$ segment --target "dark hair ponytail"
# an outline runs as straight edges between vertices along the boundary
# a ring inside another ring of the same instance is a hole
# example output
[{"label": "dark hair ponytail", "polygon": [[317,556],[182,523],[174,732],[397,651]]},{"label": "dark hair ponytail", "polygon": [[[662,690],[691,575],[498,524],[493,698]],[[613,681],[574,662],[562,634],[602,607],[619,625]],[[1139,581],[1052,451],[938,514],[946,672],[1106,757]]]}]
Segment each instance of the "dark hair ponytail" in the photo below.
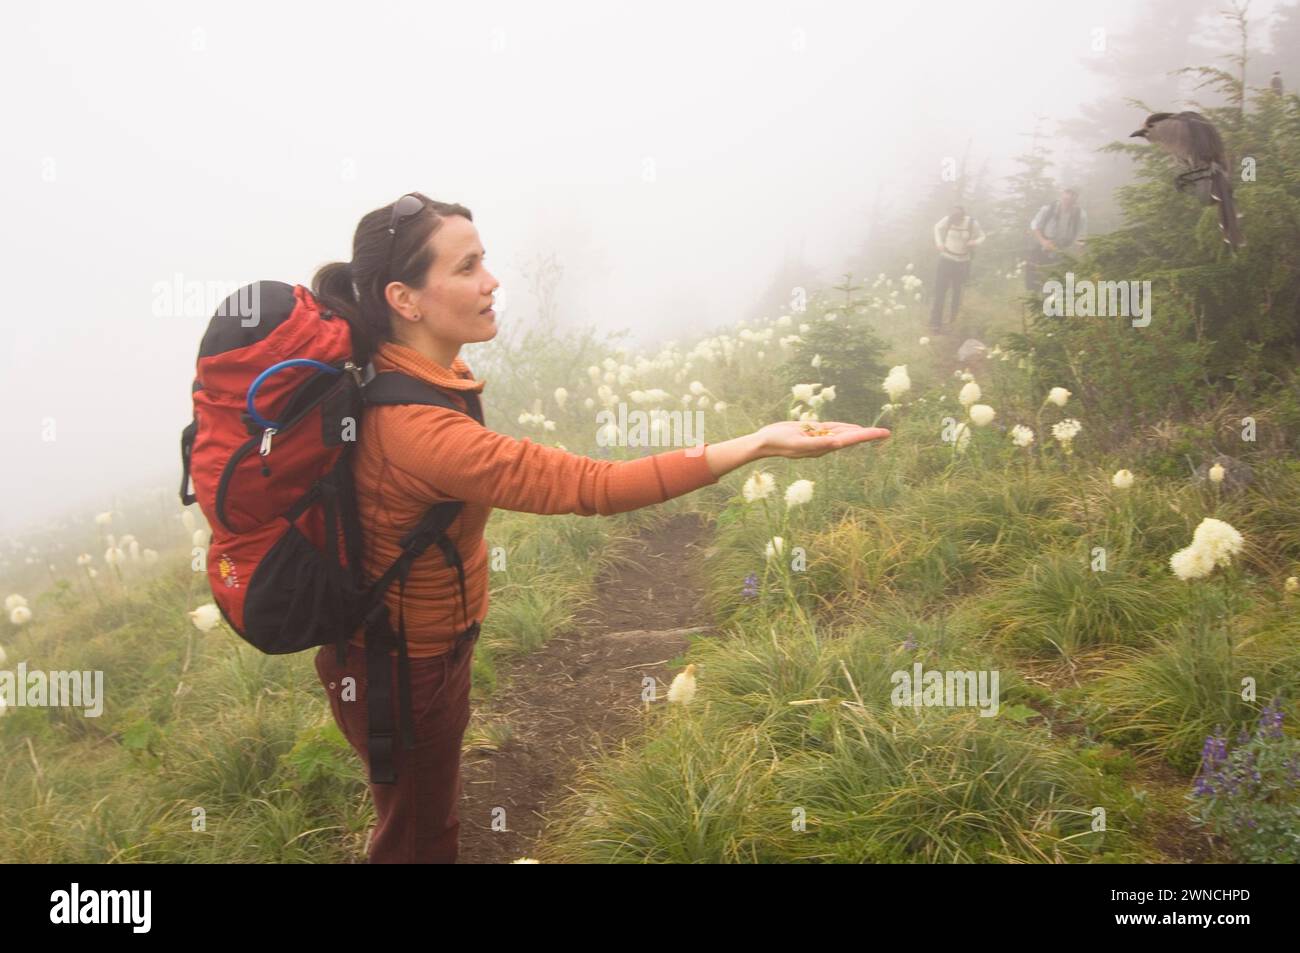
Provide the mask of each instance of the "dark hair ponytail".
[{"label": "dark hair ponytail", "polygon": [[423,288],[435,257],[430,239],[448,215],[460,215],[472,222],[472,212],[462,205],[435,201],[414,192],[425,204],[425,209],[413,218],[405,219],[398,229],[395,241],[387,232],[395,202],[367,213],[360,221],[354,233],[352,261],[327,263],[312,278],[311,292],[329,309],[343,317],[351,325],[359,361],[367,361],[382,342],[392,340],[392,317],[384,292],[389,283],[397,281],[417,289]]}]

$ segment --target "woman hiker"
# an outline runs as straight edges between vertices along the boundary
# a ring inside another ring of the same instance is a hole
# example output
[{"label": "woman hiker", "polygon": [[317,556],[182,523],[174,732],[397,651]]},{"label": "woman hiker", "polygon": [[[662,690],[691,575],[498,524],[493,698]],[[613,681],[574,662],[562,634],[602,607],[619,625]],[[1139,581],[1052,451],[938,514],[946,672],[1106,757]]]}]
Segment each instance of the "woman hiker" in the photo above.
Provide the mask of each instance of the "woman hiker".
[{"label": "woman hiker", "polygon": [[970,274],[973,249],[985,241],[986,235],[977,220],[967,214],[962,206],[957,205],[934,226],[934,237],[938,258],[929,329],[934,332],[941,331],[945,297],[950,292],[951,300],[950,324],[955,323],[960,307],[964,285]]},{"label": "woman hiker", "polygon": [[[797,420],[773,423],[745,436],[618,462],[597,460],[493,432],[468,415],[434,405],[373,405],[365,413],[353,467],[363,540],[362,569],[371,580],[399,556],[399,540],[435,502],[455,500],[465,504],[447,531],[463,558],[467,606],[461,607],[458,577],[436,550],[413,564],[402,600],[410,662],[415,748],[395,747],[396,784],[370,784],[377,815],[367,854],[369,863],[454,863],[458,851],[461,743],[468,721],[473,639],[463,640],[462,607],[468,618],[481,622],[489,604],[485,525],[493,507],[543,514],[609,515],[654,505],[714,483],[729,471],[764,457],[808,458],[889,435],[889,430],[836,422],[821,424],[830,434],[811,437]],[[372,335],[374,371],[399,371],[441,388],[461,406],[484,389],[459,354],[463,345],[491,340],[498,333],[492,295],[500,284],[484,265],[485,252],[468,208],[411,194],[365,215],[355,229],[352,262],[327,264],[314,275],[314,295]],[[366,669],[363,634],[357,631],[340,666],[334,646],[322,646],[314,660],[336,721],[363,761],[368,763]],[[397,618],[399,591],[394,584],[384,594],[392,618]],[[343,680],[350,677],[356,691],[345,694]]]}]

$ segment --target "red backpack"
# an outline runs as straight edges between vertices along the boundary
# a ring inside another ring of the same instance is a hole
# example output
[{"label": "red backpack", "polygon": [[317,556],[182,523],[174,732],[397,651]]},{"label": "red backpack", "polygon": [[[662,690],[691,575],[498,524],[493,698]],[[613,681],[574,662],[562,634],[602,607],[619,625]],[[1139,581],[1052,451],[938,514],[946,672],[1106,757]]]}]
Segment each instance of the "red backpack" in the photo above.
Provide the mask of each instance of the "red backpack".
[{"label": "red backpack", "polygon": [[[458,575],[466,627],[457,640],[474,641],[480,625],[468,619],[464,572],[459,553],[445,531],[463,507],[461,502],[435,503],[401,540],[402,555],[374,582],[362,578],[361,531],[350,465],[366,404],[427,404],[464,412],[448,394],[429,384],[396,372],[375,373],[363,346],[364,333],[317,301],[305,286],[263,281],[242,288],[220,304],[201,342],[192,392],[195,417],[182,433],[182,505],[198,502],[211,528],[206,566],[214,600],[228,625],[249,643],[267,654],[287,654],[334,643],[342,665],[351,635],[363,627],[366,648],[371,782],[393,784],[395,735],[391,693],[393,650],[397,652],[401,737],[408,751],[414,744],[409,668],[401,599],[412,564],[435,542]],[[395,580],[399,583],[399,625],[394,631],[382,595]],[[470,415],[484,423],[477,394],[465,393]]]}]

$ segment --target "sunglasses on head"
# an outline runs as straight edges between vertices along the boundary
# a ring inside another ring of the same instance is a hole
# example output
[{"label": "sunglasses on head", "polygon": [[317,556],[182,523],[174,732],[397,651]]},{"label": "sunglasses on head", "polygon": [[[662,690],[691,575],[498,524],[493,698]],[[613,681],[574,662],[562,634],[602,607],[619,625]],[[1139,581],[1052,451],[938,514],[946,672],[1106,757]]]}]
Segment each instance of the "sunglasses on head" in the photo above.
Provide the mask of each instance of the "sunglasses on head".
[{"label": "sunglasses on head", "polygon": [[390,236],[390,243],[388,253],[388,261],[390,274],[393,267],[392,256],[395,249],[397,230],[406,220],[420,213],[426,207],[423,199],[412,193],[408,193],[400,198],[393,206],[388,232]]}]

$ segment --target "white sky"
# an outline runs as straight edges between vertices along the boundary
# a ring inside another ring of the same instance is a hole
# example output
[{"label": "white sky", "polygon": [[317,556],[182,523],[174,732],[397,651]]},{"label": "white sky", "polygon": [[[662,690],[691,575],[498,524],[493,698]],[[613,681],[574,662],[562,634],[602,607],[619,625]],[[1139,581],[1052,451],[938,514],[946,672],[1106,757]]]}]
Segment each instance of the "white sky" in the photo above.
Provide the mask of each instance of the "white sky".
[{"label": "white sky", "polygon": [[[0,161],[6,300],[0,319],[0,532],[11,532],[75,502],[107,506],[111,489],[155,475],[166,485],[179,484],[178,434],[190,415],[189,386],[206,316],[155,316],[153,285],[179,274],[187,281],[245,282],[267,278],[306,283],[319,263],[347,258],[358,217],[411,189],[470,206],[507,301],[501,322],[527,321],[534,312],[517,269],[536,255],[556,251],[567,272],[559,300],[567,319],[634,331],[643,343],[734,320],[766,286],[788,247],[831,269],[858,244],[875,189],[903,208],[928,190],[945,154],[1002,157],[1019,149],[1036,113],[1063,118],[1102,89],[1085,65],[1095,26],[1121,33],[1135,3],[1029,0],[881,3],[248,3],[20,3],[8,3],[0,54],[5,129]],[[1057,58],[1045,83],[1034,66],[1049,38]],[[47,417],[54,420],[56,440],[41,440]],[[645,160],[654,161],[655,181],[642,179]]]}]

